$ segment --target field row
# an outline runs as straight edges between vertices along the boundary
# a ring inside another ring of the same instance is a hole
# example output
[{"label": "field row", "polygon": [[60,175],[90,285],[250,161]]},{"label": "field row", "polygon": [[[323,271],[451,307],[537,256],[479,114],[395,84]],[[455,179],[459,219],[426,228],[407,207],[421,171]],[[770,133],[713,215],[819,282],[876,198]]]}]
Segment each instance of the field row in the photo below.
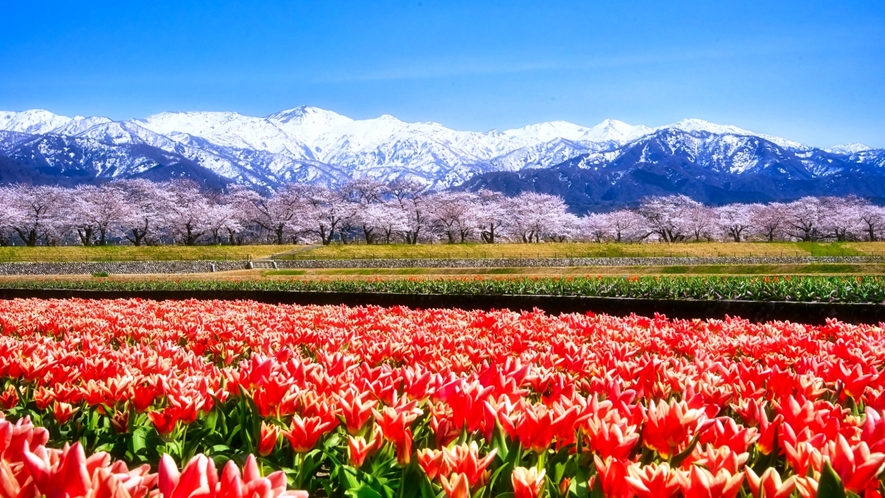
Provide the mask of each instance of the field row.
[{"label": "field row", "polygon": [[557,277],[541,276],[493,275],[372,278],[306,278],[302,275],[288,275],[284,273],[274,278],[193,278],[176,276],[169,278],[108,278],[104,276],[93,278],[0,278],[0,289],[66,289],[116,291],[208,290],[217,291],[277,291],[454,295],[527,295],[609,297],[616,298],[775,301],[842,303],[885,303],[885,277],[871,276],[617,276],[590,275]]},{"label": "field row", "polygon": [[818,327],[782,322],[754,324],[737,318],[711,321],[581,315],[364,307],[269,306],[252,302],[162,302],[136,301],[28,300],[0,301],[0,404],[9,420],[28,420],[45,429],[49,447],[75,443],[87,453],[100,452],[133,466],[147,464],[164,472],[191,460],[192,474],[208,476],[231,461],[248,466],[242,478],[281,470],[291,489],[305,489],[314,496],[515,496],[519,497],[638,496],[878,496],[885,457],[885,330],[878,326],[833,323]]}]

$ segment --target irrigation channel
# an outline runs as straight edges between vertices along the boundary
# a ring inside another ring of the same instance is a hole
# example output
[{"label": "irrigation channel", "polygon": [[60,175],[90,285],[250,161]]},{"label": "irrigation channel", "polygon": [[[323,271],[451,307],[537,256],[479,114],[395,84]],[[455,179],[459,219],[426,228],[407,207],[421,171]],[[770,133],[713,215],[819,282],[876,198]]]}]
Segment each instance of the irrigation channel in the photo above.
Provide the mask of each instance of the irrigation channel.
[{"label": "irrigation channel", "polygon": [[594,312],[622,316],[634,314],[652,317],[656,312],[671,318],[694,319],[720,319],[728,316],[744,318],[756,322],[778,320],[817,325],[825,324],[828,319],[836,319],[848,323],[885,323],[885,304],[814,303],[777,301],[718,301],[527,295],[450,295],[277,291],[204,291],[176,290],[154,291],[115,291],[27,289],[0,289],[0,299],[24,299],[29,298],[52,299],[125,299],[138,298],[154,300],[249,300],[271,304],[404,306],[415,308],[507,309],[518,311],[542,310],[550,314]]}]

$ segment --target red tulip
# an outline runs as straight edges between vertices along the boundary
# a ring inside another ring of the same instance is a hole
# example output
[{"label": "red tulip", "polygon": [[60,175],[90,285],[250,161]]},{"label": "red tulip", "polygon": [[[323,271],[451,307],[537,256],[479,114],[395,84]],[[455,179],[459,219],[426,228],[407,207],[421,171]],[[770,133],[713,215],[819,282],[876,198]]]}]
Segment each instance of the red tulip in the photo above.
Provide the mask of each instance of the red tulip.
[{"label": "red tulip", "polygon": [[680,487],[680,481],[678,476],[678,471],[673,471],[666,462],[659,464],[652,464],[641,467],[636,463],[627,467],[628,475],[625,479],[629,485],[634,491],[639,498],[666,498],[672,496]]},{"label": "red tulip", "polygon": [[9,386],[0,396],[0,408],[6,410],[10,410],[18,405],[19,399],[18,394],[13,386]]},{"label": "red tulip", "polygon": [[705,418],[703,410],[697,409],[690,409],[684,401],[671,400],[669,405],[662,400],[657,403],[651,401],[646,412],[646,419],[642,434],[643,444],[650,449],[657,451],[662,458],[667,459],[685,446],[700,428]]},{"label": "red tulip", "polygon": [[73,408],[71,404],[56,401],[54,405],[54,410],[53,410],[55,418],[58,424],[62,425],[66,423],[70,418],[75,413],[80,409],[78,408]]},{"label": "red tulip", "polygon": [[90,485],[90,476],[87,470],[85,453],[79,442],[71,446],[65,446],[60,455],[53,455],[53,450],[49,450],[42,446],[37,446],[32,453],[27,443],[24,444],[23,452],[24,464],[33,479],[37,489],[48,498],[64,498],[68,496],[84,496]]},{"label": "red tulip", "polygon": [[533,467],[529,469],[522,467],[515,467],[511,474],[511,481],[514,492],[514,498],[538,498],[541,494],[542,489],[545,482],[546,472],[543,468],[539,473],[537,468]]},{"label": "red tulip", "polygon": [[603,460],[594,454],[594,460],[597,472],[597,478],[601,480],[601,486],[605,496],[608,498],[629,498],[634,496],[635,494],[626,479],[628,475],[627,467],[621,459],[609,458]]},{"label": "red tulip", "polygon": [[167,408],[160,411],[153,411],[148,413],[148,416],[160,434],[165,436],[170,434],[173,432],[178,421],[178,415],[177,410]]},{"label": "red tulip", "polygon": [[280,433],[280,428],[274,424],[268,425],[266,422],[262,421],[260,429],[260,434],[258,446],[258,451],[261,456],[268,456],[273,452]]},{"label": "red tulip", "polygon": [[718,475],[720,470],[724,470],[730,475],[738,475],[749,458],[749,453],[744,452],[738,453],[726,446],[715,449],[711,446],[706,446],[704,450],[695,450],[696,460],[693,462],[698,465],[702,465],[714,475]]},{"label": "red tulip", "polygon": [[492,449],[484,458],[479,458],[479,449],[476,441],[469,444],[465,443],[456,446],[450,449],[445,447],[442,450],[447,471],[442,474],[458,473],[462,474],[466,477],[471,488],[477,484],[485,481],[486,479],[484,472],[494,459],[498,449]]},{"label": "red tulip", "polygon": [[377,404],[377,400],[366,399],[371,395],[367,392],[360,393],[354,389],[348,389],[341,395],[336,395],[345,426],[349,434],[354,435],[358,434],[365,424],[372,416],[372,411]]},{"label": "red tulip", "polygon": [[824,451],[824,457],[831,461],[833,468],[840,477],[846,490],[859,494],[871,484],[878,486],[878,480],[873,480],[882,470],[885,465],[885,453],[871,453],[866,443],[861,442],[852,447],[840,433],[834,441],[830,441]]},{"label": "red tulip", "polygon": [[211,496],[217,484],[218,477],[212,460],[201,454],[194,457],[187,464],[181,473],[172,459],[167,455],[162,456],[158,469],[158,485],[161,495],[165,498],[192,498],[204,496]]},{"label": "red tulip", "polygon": [[423,469],[429,480],[433,480],[439,475],[441,471],[445,471],[447,467],[445,463],[443,451],[431,449],[419,449],[417,455],[419,466]]},{"label": "red tulip", "polygon": [[792,476],[783,482],[777,470],[770,467],[765,470],[761,476],[757,476],[751,468],[747,467],[745,471],[754,498],[788,498],[796,488],[796,476]]},{"label": "red tulip", "polygon": [[587,446],[589,450],[597,454],[602,459],[613,457],[621,459],[627,458],[637,444],[640,436],[637,432],[637,427],[629,423],[616,412],[612,412],[609,420],[602,420],[595,416],[587,419],[582,427],[587,436]]},{"label": "red tulip", "polygon": [[470,498],[470,489],[467,478],[464,474],[453,474],[450,476],[441,476],[441,483],[447,498]]},{"label": "red tulip", "polygon": [[310,451],[321,437],[334,428],[334,423],[330,422],[324,422],[318,417],[309,417],[303,418],[297,414],[293,418],[290,430],[282,431],[283,436],[290,442],[296,453],[304,453]]},{"label": "red tulip", "polygon": [[129,428],[129,410],[121,410],[116,412],[115,412],[111,419],[111,425],[118,434],[123,434],[128,432]]},{"label": "red tulip", "polygon": [[732,498],[736,497],[741,488],[744,478],[744,472],[732,473],[725,469],[721,469],[715,474],[704,468],[694,465],[690,468],[688,478],[682,477],[682,489],[684,498]]}]

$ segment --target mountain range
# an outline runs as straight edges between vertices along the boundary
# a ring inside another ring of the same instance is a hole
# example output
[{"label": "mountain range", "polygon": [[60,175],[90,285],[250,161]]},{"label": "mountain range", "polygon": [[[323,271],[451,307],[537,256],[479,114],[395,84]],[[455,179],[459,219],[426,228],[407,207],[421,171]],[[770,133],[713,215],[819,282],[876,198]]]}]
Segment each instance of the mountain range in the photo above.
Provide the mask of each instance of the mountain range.
[{"label": "mountain range", "polygon": [[186,177],[214,189],[234,182],[267,191],[289,181],[335,185],[352,178],[367,177],[387,182],[403,177],[416,179],[431,189],[459,188],[466,189],[493,188],[511,195],[526,190],[561,194],[576,211],[635,203],[647,194],[682,193],[711,204],[748,200],[785,200],[806,195],[861,195],[879,202],[885,200],[885,152],[856,143],[824,149],[731,126],[690,119],[655,128],[610,119],[590,128],[562,121],[547,122],[503,131],[476,132],[452,130],[434,122],[408,123],[389,115],[359,121],[320,108],[301,106],[264,117],[251,117],[232,112],[166,112],[139,119],[116,121],[103,117],[65,117],[43,110],[0,112],[0,183],[21,182],[72,184],[122,178],[146,178],[157,180]]}]

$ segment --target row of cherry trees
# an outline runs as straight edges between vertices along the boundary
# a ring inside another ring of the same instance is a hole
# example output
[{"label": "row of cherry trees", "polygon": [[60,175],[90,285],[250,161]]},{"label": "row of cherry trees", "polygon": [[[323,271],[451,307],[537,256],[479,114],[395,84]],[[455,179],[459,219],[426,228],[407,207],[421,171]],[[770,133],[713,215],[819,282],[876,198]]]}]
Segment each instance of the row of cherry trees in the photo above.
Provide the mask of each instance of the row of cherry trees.
[{"label": "row of cherry trees", "polygon": [[128,180],[73,188],[21,185],[0,187],[0,245],[105,245],[110,243],[155,244],[331,243],[335,241],[371,243],[468,242],[530,242],[581,240],[601,242],[751,240],[878,240],[885,236],[885,209],[858,198],[806,197],[790,203],[732,204],[719,207],[707,207],[684,196],[649,197],[636,209],[626,209],[605,213],[571,214],[560,197],[527,192],[510,198],[491,191],[425,193],[419,184],[403,180],[387,185],[369,180],[356,180],[336,190],[290,183],[268,197],[248,189],[236,187],[223,194],[206,194],[190,181],[155,183],[144,180]]}]

